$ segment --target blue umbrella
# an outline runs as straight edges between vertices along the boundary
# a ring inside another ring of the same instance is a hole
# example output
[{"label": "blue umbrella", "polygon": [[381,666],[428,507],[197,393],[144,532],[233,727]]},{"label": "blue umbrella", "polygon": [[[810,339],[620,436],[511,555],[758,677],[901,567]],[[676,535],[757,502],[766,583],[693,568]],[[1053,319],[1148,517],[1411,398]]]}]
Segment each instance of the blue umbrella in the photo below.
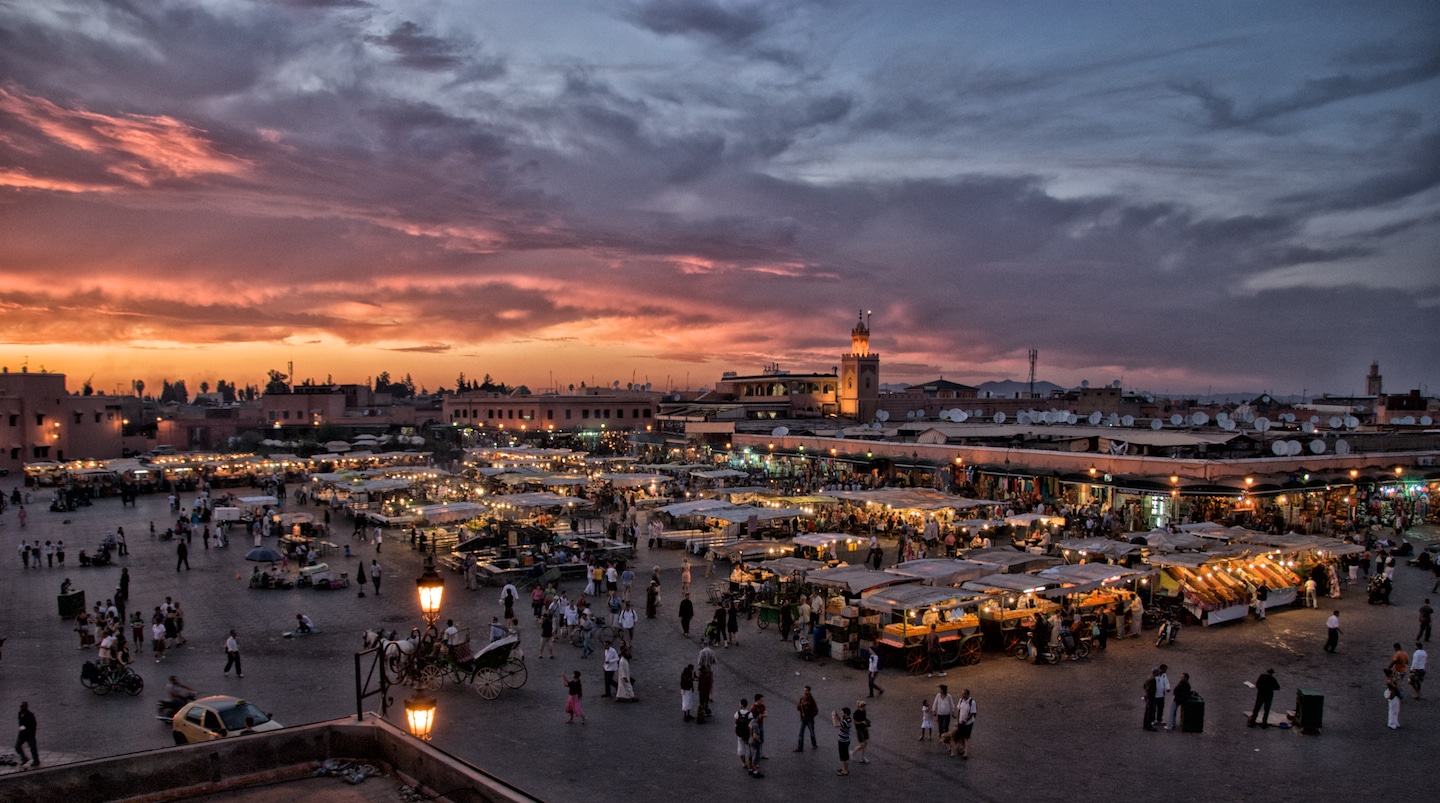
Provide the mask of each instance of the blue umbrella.
[{"label": "blue umbrella", "polygon": [[280,562],[282,559],[282,554],[273,548],[266,546],[260,546],[252,548],[246,555],[245,559],[249,561],[260,562]]}]

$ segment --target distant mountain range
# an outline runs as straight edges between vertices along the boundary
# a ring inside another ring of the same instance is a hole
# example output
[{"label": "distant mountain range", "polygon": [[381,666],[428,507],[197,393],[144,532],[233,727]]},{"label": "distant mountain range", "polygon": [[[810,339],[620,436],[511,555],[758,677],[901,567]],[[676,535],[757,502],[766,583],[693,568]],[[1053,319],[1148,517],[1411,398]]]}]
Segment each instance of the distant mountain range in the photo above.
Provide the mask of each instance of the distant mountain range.
[{"label": "distant mountain range", "polygon": [[[1262,391],[1200,394],[1173,393],[1169,394],[1128,388],[1127,393],[1179,399],[1196,399],[1200,404],[1215,405],[1247,402],[1260,396]],[[1029,390],[1028,382],[1011,380],[984,382],[976,386],[979,398],[1016,398],[1018,394],[1027,394]],[[1070,389],[1048,381],[1036,381],[1034,390],[1042,399],[1048,397],[1052,391],[1064,391]],[[911,385],[898,383],[888,383],[881,386],[882,391],[901,392]],[[1300,397],[1274,396],[1278,402],[1301,402]]]}]

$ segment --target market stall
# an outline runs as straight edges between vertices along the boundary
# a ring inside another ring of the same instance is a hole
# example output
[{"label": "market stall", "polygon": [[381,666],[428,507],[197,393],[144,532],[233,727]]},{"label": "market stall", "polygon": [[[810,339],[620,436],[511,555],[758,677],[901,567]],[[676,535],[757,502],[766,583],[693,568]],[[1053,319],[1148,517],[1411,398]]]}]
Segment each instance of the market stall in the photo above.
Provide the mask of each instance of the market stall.
[{"label": "market stall", "polygon": [[1036,573],[1038,577],[1059,582],[1061,587],[1043,592],[1052,599],[1063,598],[1064,606],[1079,612],[1085,622],[1093,622],[1101,610],[1110,608],[1118,613],[1125,610],[1136,596],[1141,585],[1147,585],[1157,570],[1149,565],[1131,569],[1116,565],[1101,563],[1086,563],[1055,566]]},{"label": "market stall", "polygon": [[[979,662],[982,638],[977,611],[988,595],[942,586],[905,584],[881,588],[858,602],[859,609],[879,612],[879,621],[875,622],[874,641],[884,663],[904,667],[913,675],[927,670],[929,659],[925,642],[932,629],[937,634],[942,652],[941,665],[972,665]],[[862,638],[870,634],[871,623],[862,617]]]},{"label": "market stall", "polygon": [[1235,554],[1235,548],[1203,553],[1182,553],[1149,556],[1146,562],[1161,569],[1155,592],[1178,598],[1183,607],[1206,626],[1242,618],[1248,613],[1258,587],[1263,584],[1269,592],[1267,607],[1290,604],[1295,600],[1300,580],[1293,570],[1271,555]]},{"label": "market stall", "polygon": [[957,586],[968,580],[977,579],[993,572],[994,565],[972,561],[941,558],[929,558],[898,563],[884,570],[888,573],[919,580],[922,585],[931,586]]},{"label": "market stall", "polygon": [[[914,582],[909,578],[872,570],[862,566],[842,566],[834,568],[810,571],[805,578],[821,599],[822,621],[825,629],[826,641],[839,646],[838,651],[832,651],[831,656],[845,661],[857,653],[860,634],[859,610],[854,603],[888,586]],[[814,646],[818,652],[823,649],[818,643]]]},{"label": "market stall", "polygon": [[1010,574],[996,573],[962,583],[961,589],[990,596],[978,610],[982,631],[989,645],[1009,653],[1024,644],[1037,614],[1050,614],[1059,610],[1061,606],[1044,595],[1045,590],[1059,587],[1061,583],[1031,574]]},{"label": "market stall", "polygon": [[865,562],[869,541],[868,537],[838,533],[807,533],[795,536],[792,540],[797,555],[807,558],[825,560],[839,560],[852,564]]},{"label": "market stall", "polygon": [[1053,556],[1035,554],[1006,547],[1000,547],[988,550],[970,550],[963,553],[963,559],[990,565],[1002,573],[1017,574],[1040,570],[1061,563],[1061,559]]}]

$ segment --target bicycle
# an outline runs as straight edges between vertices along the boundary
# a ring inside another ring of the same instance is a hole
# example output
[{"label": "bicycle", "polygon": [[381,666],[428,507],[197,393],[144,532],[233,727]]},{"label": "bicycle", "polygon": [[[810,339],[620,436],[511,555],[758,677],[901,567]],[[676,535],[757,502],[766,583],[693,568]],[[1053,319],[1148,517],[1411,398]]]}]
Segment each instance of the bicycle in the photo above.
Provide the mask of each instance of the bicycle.
[{"label": "bicycle", "polygon": [[[594,616],[592,620],[591,639],[592,647],[609,641],[613,643],[617,634],[617,628],[605,624],[605,616]],[[580,647],[584,645],[584,632],[580,626],[572,627],[571,642],[573,646]]]}]

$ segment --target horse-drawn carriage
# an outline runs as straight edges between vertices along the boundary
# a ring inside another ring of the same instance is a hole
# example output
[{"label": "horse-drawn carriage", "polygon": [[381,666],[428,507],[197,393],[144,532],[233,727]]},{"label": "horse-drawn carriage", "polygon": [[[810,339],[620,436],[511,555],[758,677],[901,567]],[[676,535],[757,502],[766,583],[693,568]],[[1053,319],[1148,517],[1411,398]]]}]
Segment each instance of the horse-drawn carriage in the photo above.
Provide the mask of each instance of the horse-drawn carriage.
[{"label": "horse-drawn carriage", "polygon": [[409,684],[432,692],[440,690],[447,679],[453,683],[465,683],[473,686],[483,699],[494,700],[504,688],[518,689],[526,683],[528,674],[517,636],[510,635],[490,643],[472,654],[467,643],[451,647],[437,640],[425,640],[417,629],[412,629],[411,637],[401,640],[382,637],[378,639],[386,670],[395,684]]}]

